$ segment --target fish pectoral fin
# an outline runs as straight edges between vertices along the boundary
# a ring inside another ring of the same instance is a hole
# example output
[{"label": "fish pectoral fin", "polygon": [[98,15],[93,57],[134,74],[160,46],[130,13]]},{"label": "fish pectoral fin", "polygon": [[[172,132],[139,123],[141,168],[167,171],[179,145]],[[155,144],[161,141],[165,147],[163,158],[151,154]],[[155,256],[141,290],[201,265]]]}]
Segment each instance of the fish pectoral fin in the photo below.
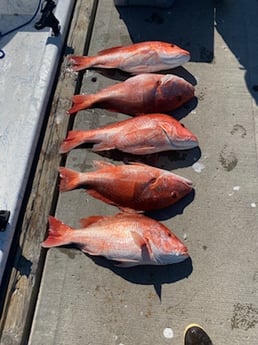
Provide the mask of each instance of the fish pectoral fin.
[{"label": "fish pectoral fin", "polygon": [[160,184],[160,178],[162,182],[162,177],[154,177],[150,179],[150,182],[148,186],[151,190],[154,190],[158,188]]},{"label": "fish pectoral fin", "polygon": [[161,128],[163,132],[166,136],[168,138],[169,138],[168,133],[169,132],[173,131],[174,133],[174,128],[171,126],[172,125],[164,122],[163,123],[159,123],[159,127]]},{"label": "fish pectoral fin", "polygon": [[132,231],[133,232],[131,232],[134,239],[135,243],[141,247],[141,255],[142,259],[141,262],[144,263],[153,262],[153,252],[148,238],[144,238],[137,233]]},{"label": "fish pectoral fin", "polygon": [[144,252],[144,247],[145,249],[145,255],[143,251],[143,255],[147,256],[146,255],[146,249],[148,253],[148,256],[152,255],[152,249],[149,242],[149,239],[145,237],[143,237],[138,233],[134,231],[131,231],[131,234],[134,240],[135,244],[139,246]]},{"label": "fish pectoral fin", "polygon": [[160,131],[158,131],[154,129],[150,130],[149,128],[147,129],[140,129],[140,134],[138,129],[124,134],[123,137],[123,141],[116,147],[119,149],[123,151],[125,147],[128,150],[128,146],[132,150],[132,154],[134,149],[138,154],[148,154],[155,149],[155,144],[152,145],[151,142],[155,143],[159,137]]},{"label": "fish pectoral fin", "polygon": [[140,247],[144,246],[145,244],[146,246],[146,242],[144,238],[136,232],[135,231],[131,231],[131,234],[136,245]]}]

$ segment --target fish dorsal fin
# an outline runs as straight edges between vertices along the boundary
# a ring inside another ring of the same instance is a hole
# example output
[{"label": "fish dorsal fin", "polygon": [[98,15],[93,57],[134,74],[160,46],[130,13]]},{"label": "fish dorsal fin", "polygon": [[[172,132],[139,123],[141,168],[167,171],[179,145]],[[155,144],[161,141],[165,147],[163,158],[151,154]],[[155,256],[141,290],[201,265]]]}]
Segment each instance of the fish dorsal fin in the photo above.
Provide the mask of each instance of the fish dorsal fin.
[{"label": "fish dorsal fin", "polygon": [[133,160],[131,163],[131,161],[126,164],[131,165],[135,165],[144,167],[148,167],[150,166],[144,163],[136,161],[138,162],[135,161],[134,163]]},{"label": "fish dorsal fin", "polygon": [[122,211],[123,214],[127,213],[125,214],[137,214],[141,212],[141,211],[133,209],[128,207],[124,207],[119,205],[116,206]]},{"label": "fish dorsal fin", "polygon": [[88,217],[80,219],[80,223],[82,227],[88,227],[90,225],[95,223],[100,220],[104,218],[104,216],[91,216],[89,217]]},{"label": "fish dorsal fin", "polygon": [[97,169],[99,169],[109,167],[114,167],[115,165],[109,162],[103,161],[98,161],[94,160],[93,162],[93,166]]},{"label": "fish dorsal fin", "polygon": [[106,54],[115,53],[122,48],[124,47],[122,46],[115,46],[117,47],[112,47],[104,49],[98,52],[98,55],[102,55]]}]

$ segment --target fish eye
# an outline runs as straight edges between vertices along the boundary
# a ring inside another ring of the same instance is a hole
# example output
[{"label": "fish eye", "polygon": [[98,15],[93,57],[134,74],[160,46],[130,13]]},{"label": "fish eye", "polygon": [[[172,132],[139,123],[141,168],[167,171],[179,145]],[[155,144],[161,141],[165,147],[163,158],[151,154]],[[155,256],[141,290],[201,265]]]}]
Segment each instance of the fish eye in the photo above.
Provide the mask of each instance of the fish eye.
[{"label": "fish eye", "polygon": [[177,198],[177,194],[174,190],[171,194],[171,196],[174,200],[175,199]]},{"label": "fish eye", "polygon": [[171,237],[172,236],[171,233],[168,233],[168,237]]},{"label": "fish eye", "polygon": [[171,47],[174,47],[174,44],[171,44]]}]

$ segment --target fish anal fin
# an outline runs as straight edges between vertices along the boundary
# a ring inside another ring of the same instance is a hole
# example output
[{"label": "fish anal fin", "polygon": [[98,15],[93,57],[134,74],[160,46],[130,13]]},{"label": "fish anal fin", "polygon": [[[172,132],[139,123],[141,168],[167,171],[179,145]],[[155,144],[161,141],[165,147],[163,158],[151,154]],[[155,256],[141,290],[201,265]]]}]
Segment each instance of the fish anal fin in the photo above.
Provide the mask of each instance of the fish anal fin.
[{"label": "fish anal fin", "polygon": [[104,142],[99,142],[101,143],[94,144],[92,148],[92,151],[95,152],[99,151],[112,150],[116,148],[114,145],[111,145]]},{"label": "fish anal fin", "polygon": [[142,247],[146,245],[146,240],[138,233],[134,231],[131,231],[131,234],[136,245],[142,248]]},{"label": "fish anal fin", "polygon": [[115,264],[116,267],[121,268],[128,268],[133,267],[139,265],[139,262],[137,261],[130,261],[125,262],[120,262]]},{"label": "fish anal fin", "polygon": [[101,194],[95,190],[91,189],[87,189],[86,192],[93,197],[106,203],[111,205],[118,206],[115,202],[110,199],[109,199],[106,197],[105,197]]}]

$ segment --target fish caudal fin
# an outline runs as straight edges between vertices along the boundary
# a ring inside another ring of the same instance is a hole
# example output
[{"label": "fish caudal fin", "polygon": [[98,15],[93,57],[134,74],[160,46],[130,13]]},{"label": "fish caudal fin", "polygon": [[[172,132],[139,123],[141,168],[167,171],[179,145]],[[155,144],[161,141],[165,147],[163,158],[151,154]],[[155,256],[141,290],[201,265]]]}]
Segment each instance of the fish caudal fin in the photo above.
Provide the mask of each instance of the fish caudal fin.
[{"label": "fish caudal fin", "polygon": [[73,106],[68,110],[68,114],[73,114],[81,110],[91,108],[94,104],[96,98],[95,95],[91,94],[87,95],[76,95],[72,97]]},{"label": "fish caudal fin", "polygon": [[65,245],[71,243],[71,235],[73,231],[73,229],[67,225],[66,225],[56,218],[51,216],[49,216],[49,225],[48,236],[45,241],[42,242],[41,245],[44,248],[48,248]]},{"label": "fish caudal fin", "polygon": [[74,130],[76,131],[69,131],[67,136],[64,140],[60,147],[59,152],[60,153],[65,153],[80,145],[84,143],[85,141],[83,138],[85,131],[79,131]]},{"label": "fish caudal fin", "polygon": [[61,178],[59,188],[60,192],[64,192],[72,190],[79,186],[79,177],[80,173],[76,171],[64,167],[60,167],[59,169],[60,177]]},{"label": "fish caudal fin", "polygon": [[78,56],[72,55],[68,57],[69,62],[71,63],[70,67],[73,71],[77,72],[88,68],[93,67],[93,59],[92,57],[82,56]]}]

